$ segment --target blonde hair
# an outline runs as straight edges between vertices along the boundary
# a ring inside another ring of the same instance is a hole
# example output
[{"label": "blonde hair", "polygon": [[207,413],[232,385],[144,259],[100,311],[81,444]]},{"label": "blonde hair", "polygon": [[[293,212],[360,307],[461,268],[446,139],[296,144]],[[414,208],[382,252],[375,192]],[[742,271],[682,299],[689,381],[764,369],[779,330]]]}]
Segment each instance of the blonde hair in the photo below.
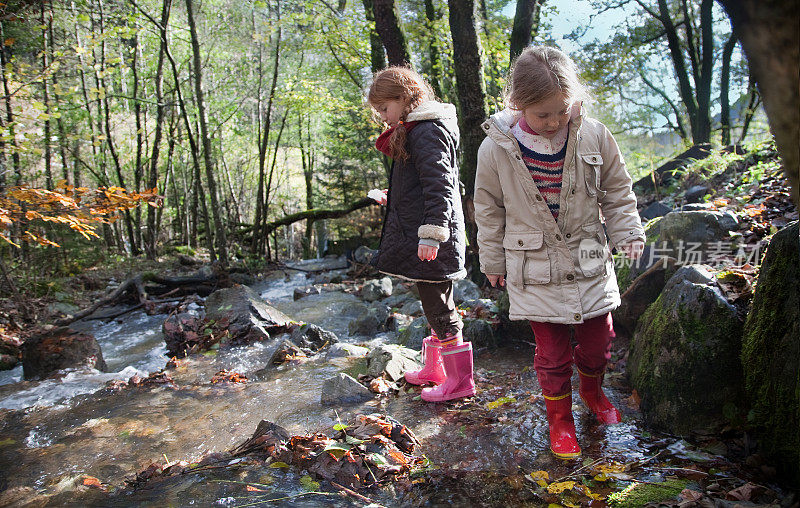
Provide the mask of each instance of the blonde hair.
[{"label": "blonde hair", "polygon": [[589,99],[590,95],[586,87],[579,78],[576,66],[572,59],[561,51],[555,48],[544,46],[532,46],[524,49],[514,62],[510,74],[510,78],[505,90],[505,102],[508,107],[515,110],[523,110],[532,105],[547,99],[558,93],[563,94],[565,98],[572,102],[580,100],[585,101]]},{"label": "blonde hair", "polygon": [[[393,66],[375,73],[367,95],[367,100],[373,108],[385,102],[393,100],[404,100],[407,104],[399,120],[405,121],[406,116],[415,108],[424,102],[435,99],[435,95],[431,87],[420,74],[407,67]],[[406,130],[402,122],[393,132],[390,138],[389,147],[392,158],[404,160],[409,156],[405,148]]]}]

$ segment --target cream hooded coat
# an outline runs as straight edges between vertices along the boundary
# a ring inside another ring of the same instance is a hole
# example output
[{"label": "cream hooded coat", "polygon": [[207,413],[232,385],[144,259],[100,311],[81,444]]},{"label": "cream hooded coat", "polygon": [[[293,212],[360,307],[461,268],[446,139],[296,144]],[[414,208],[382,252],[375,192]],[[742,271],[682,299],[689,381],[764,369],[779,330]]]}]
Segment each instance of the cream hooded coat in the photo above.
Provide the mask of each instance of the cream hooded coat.
[{"label": "cream hooded coat", "polygon": [[554,219],[523,161],[518,144],[510,130],[520,115],[507,110],[494,115],[482,124],[487,136],[479,149],[474,199],[481,272],[505,275],[510,302],[510,319],[560,323],[577,323],[607,313],[620,305],[620,297],[609,246],[603,227],[603,216],[612,244],[616,246],[645,238],[631,187],[632,182],[613,136],[603,124],[586,116],[579,104],[573,109],[564,166],[558,221]]}]

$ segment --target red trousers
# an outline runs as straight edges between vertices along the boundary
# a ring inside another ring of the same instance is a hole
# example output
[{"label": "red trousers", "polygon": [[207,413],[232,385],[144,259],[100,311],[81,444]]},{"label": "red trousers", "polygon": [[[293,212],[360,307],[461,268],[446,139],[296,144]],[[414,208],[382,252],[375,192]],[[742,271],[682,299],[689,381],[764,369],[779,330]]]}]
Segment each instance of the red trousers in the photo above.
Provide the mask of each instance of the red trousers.
[{"label": "red trousers", "polygon": [[[615,335],[613,327],[611,312],[574,325],[530,321],[534,333],[536,346],[535,351],[534,366],[544,396],[557,398],[570,392],[573,359],[576,366],[584,374],[593,375],[602,374],[609,359],[611,342]],[[573,351],[570,341],[569,327],[573,325],[577,344]]]}]

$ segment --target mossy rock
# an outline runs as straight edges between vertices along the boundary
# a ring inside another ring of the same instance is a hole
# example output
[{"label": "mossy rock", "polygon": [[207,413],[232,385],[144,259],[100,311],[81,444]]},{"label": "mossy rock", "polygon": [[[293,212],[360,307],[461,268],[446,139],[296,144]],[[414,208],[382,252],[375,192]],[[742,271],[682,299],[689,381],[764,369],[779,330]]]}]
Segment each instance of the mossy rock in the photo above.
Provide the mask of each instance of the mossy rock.
[{"label": "mossy rock", "polygon": [[685,436],[694,430],[712,429],[726,423],[737,423],[743,420],[743,377],[740,356],[743,324],[734,309],[700,267],[689,266],[680,268],[668,282],[660,296],[649,306],[640,320],[631,343],[626,373],[641,397],[640,408],[646,423],[664,431]]},{"label": "mossy rock", "polygon": [[784,477],[796,487],[800,486],[800,296],[800,276],[797,269],[800,264],[800,248],[798,237],[798,222],[776,233],[770,243],[759,273],[752,308],[745,325],[742,349],[742,358],[747,394],[752,405],[750,415],[751,423],[756,426],[763,450],[779,464]]},{"label": "mossy rock", "polygon": [[613,493],[608,496],[608,506],[616,508],[639,508],[648,504],[674,500],[685,489],[688,482],[684,480],[671,479],[660,483],[633,483],[620,492]]},{"label": "mossy rock", "polygon": [[510,303],[508,293],[505,290],[498,299],[496,303],[498,310],[498,315],[500,319],[500,327],[498,334],[500,339],[511,341],[522,340],[530,341],[534,339],[532,330],[528,321],[523,320],[517,321],[510,321],[509,316]]}]

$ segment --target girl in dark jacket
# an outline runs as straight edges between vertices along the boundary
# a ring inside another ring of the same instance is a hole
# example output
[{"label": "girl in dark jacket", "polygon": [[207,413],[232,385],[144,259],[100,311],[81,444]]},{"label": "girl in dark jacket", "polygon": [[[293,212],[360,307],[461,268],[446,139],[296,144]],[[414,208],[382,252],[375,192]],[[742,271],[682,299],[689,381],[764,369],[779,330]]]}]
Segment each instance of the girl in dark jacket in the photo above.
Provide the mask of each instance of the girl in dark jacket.
[{"label": "girl in dark jacket", "polygon": [[389,127],[377,140],[376,148],[393,159],[387,196],[376,201],[387,206],[379,250],[372,261],[380,272],[416,282],[423,308],[433,332],[423,343],[423,370],[404,373],[406,380],[417,385],[433,383],[436,387],[423,389],[422,398],[427,401],[441,401],[475,395],[471,342],[463,342],[461,321],[453,300],[453,281],[465,277],[465,244],[464,221],[459,190],[457,151],[459,136],[454,105],[437,102],[430,87],[419,74],[405,67],[391,67],[376,73],[368,93],[368,102]]}]

